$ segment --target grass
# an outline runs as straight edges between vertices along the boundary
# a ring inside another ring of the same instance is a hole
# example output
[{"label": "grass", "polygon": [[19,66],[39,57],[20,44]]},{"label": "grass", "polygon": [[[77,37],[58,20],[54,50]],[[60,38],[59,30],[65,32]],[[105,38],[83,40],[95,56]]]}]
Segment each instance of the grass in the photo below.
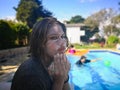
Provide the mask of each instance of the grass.
[{"label": "grass", "polygon": [[102,48],[100,45],[101,44],[95,43],[91,44],[83,44],[85,45],[74,44],[75,48],[78,49],[117,49],[115,48],[117,47],[113,46],[108,45],[110,46],[106,45],[105,44]]}]

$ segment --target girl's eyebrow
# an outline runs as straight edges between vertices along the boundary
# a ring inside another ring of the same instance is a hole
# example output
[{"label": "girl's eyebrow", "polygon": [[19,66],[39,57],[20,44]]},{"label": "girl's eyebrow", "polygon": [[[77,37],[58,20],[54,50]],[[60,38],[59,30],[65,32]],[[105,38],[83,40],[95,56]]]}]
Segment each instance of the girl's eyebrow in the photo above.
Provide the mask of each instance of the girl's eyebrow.
[{"label": "girl's eyebrow", "polygon": [[61,35],[66,35],[63,33],[61,34],[48,34],[48,36],[54,35],[52,36]]},{"label": "girl's eyebrow", "polygon": [[56,35],[60,35],[58,34],[48,34],[48,36],[53,35],[53,36]]}]

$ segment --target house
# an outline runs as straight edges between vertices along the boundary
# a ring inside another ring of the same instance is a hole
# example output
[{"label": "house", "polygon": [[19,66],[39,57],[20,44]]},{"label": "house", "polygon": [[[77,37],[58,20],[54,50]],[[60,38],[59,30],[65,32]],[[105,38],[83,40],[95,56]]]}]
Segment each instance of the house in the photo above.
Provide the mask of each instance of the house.
[{"label": "house", "polygon": [[80,29],[82,28],[81,27],[86,25],[82,24],[65,24],[67,31],[66,29],[66,33],[69,41],[69,43],[75,44],[73,43],[81,44],[82,42],[81,43],[81,38],[80,37],[84,35],[85,35],[85,31]]}]

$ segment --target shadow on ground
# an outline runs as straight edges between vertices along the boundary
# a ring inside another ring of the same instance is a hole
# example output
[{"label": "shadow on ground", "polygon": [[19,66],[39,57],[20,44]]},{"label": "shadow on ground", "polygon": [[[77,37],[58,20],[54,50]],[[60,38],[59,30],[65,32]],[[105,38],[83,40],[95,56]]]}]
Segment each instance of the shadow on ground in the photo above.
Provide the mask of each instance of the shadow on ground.
[{"label": "shadow on ground", "polygon": [[0,90],[10,90],[11,82],[15,72],[21,63],[28,59],[29,57],[28,56],[30,55],[26,54],[22,54],[24,55],[20,55],[16,57],[10,58],[3,62],[0,62]]}]

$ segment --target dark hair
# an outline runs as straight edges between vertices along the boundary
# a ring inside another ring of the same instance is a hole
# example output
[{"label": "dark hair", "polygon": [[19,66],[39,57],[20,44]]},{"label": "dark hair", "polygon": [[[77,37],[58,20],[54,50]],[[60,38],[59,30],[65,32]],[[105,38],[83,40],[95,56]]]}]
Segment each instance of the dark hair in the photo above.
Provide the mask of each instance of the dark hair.
[{"label": "dark hair", "polygon": [[46,37],[49,30],[54,24],[56,24],[60,25],[65,33],[66,36],[66,28],[64,24],[58,21],[57,20],[57,19],[50,17],[46,18],[45,17],[42,21],[38,21],[33,27],[31,36],[30,45],[30,49],[31,55],[35,57],[40,58],[43,60],[45,59],[46,55],[45,49],[45,45],[47,41],[47,37]]},{"label": "dark hair", "polygon": [[81,56],[80,60],[85,59],[83,58],[87,58],[85,56]]},{"label": "dark hair", "polygon": [[70,45],[71,48],[74,48],[74,45]]}]

